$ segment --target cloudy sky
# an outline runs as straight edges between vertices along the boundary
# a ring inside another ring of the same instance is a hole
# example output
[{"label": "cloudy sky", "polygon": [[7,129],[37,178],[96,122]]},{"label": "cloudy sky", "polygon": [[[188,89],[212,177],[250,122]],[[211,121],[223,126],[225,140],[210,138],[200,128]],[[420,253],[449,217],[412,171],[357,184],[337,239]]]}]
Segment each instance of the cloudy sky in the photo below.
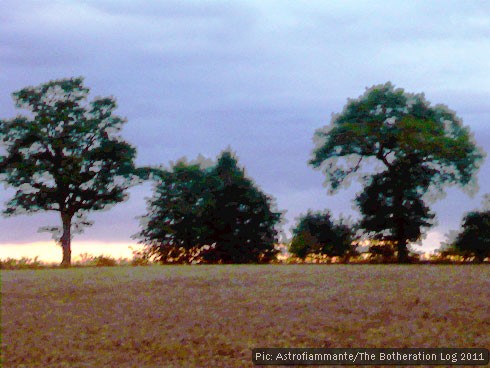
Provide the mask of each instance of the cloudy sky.
[{"label": "cloudy sky", "polygon": [[[340,111],[349,98],[359,97],[367,87],[389,81],[409,92],[423,92],[432,104],[443,103],[455,110],[474,134],[477,142],[486,152],[490,152],[490,75],[490,3],[483,1],[258,1],[169,1],[49,1],[3,0],[0,5],[0,118],[10,118],[22,112],[15,109],[11,93],[24,87],[72,76],[84,76],[92,97],[112,95],[118,100],[117,113],[129,119],[123,130],[124,138],[138,148],[137,164],[167,164],[184,156],[193,159],[199,154],[213,158],[229,145],[234,150],[247,173],[267,193],[276,198],[278,209],[286,211],[284,230],[289,231],[298,215],[309,209],[331,209],[335,215],[359,216],[351,203],[360,186],[355,184],[333,196],[327,196],[322,174],[307,165],[313,146],[312,138],[315,130],[329,123],[331,115]],[[132,189],[130,199],[108,211],[91,214],[96,224],[74,239],[73,252],[109,253],[135,242],[130,237],[140,229],[137,217],[146,212],[145,198],[153,195],[150,183]],[[26,254],[49,250],[59,259],[61,254],[48,233],[37,233],[39,226],[59,224],[57,213],[0,218],[0,257]],[[458,229],[464,212],[481,207],[483,194],[490,192],[490,165],[487,158],[478,174],[480,191],[472,198],[457,188],[447,189],[447,197],[433,204],[439,224],[431,229],[422,250],[435,249],[448,231]],[[1,187],[0,195],[3,204],[15,191]]]}]

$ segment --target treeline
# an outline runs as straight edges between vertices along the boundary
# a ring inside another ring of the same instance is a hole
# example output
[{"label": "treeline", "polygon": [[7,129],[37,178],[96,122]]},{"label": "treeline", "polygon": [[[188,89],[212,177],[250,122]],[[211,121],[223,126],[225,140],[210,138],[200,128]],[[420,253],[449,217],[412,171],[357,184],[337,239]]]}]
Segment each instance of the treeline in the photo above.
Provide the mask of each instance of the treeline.
[{"label": "treeline", "polygon": [[[278,252],[278,256],[266,264],[284,264],[288,265],[295,264],[391,264],[399,263],[392,249],[383,248],[383,252],[374,245],[375,250],[371,247],[364,251],[351,254],[347,257],[329,256],[325,254],[315,253],[311,253],[302,258],[291,254],[285,255],[280,250],[287,250],[289,246],[276,245]],[[113,267],[144,266],[159,265],[163,263],[157,258],[151,257],[148,252],[144,249],[134,253],[132,258],[116,258],[109,255],[102,254],[97,256],[89,254],[82,254],[72,263],[71,267],[76,267],[80,268],[89,267]],[[460,265],[480,263],[476,257],[470,253],[463,251],[438,251],[426,257],[421,257],[420,254],[412,253],[410,258],[412,264]],[[37,256],[32,258],[28,257],[22,257],[19,259],[9,257],[4,259],[0,259],[0,270],[32,270],[60,268],[58,263],[41,261]],[[191,264],[198,264],[198,261],[192,261]],[[488,258],[482,262],[490,262]]]},{"label": "treeline", "polygon": [[[275,206],[273,198],[263,192],[245,173],[232,151],[226,150],[213,162],[181,160],[167,169],[160,167],[135,167],[136,150],[119,135],[125,120],[114,113],[116,101],[108,97],[87,101],[89,89],[84,86],[82,77],[51,81],[36,87],[28,87],[12,94],[17,106],[29,110],[31,114],[0,121],[0,136],[5,153],[0,154],[0,178],[6,185],[18,189],[3,213],[12,215],[42,211],[58,211],[62,226],[42,229],[51,232],[63,249],[62,266],[71,266],[71,238],[92,223],[85,218],[89,212],[105,209],[125,200],[127,188],[147,180],[155,181],[153,197],[148,202],[148,212],[141,220],[141,231],[134,236],[143,246],[146,259],[162,263],[267,263],[275,261],[279,251],[277,246],[282,214]],[[367,247],[372,259],[404,263],[416,261],[416,256],[410,253],[409,244],[418,241],[432,225],[435,217],[428,204],[428,193],[437,196],[449,185],[471,188],[485,153],[476,144],[469,130],[455,113],[442,105],[431,106],[421,94],[410,94],[387,83],[369,88],[359,99],[349,100],[341,113],[333,116],[332,122],[315,133],[315,145],[309,165],[324,172],[330,193],[348,185],[353,177],[361,181],[365,187],[354,200],[362,216],[356,224],[334,219],[329,211],[308,212],[298,219],[288,250],[300,261],[309,258],[351,260],[359,259],[360,249]],[[441,255],[481,261],[490,256],[489,209],[470,213],[464,219],[462,232]],[[379,162],[381,169],[371,173],[364,171],[374,162]]]}]

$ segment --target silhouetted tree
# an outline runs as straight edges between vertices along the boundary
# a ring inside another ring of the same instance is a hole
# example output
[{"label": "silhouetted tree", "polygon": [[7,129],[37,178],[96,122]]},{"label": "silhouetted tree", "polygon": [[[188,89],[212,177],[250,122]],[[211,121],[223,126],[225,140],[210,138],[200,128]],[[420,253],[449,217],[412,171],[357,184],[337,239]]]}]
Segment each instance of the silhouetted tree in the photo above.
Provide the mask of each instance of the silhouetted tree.
[{"label": "silhouetted tree", "polygon": [[154,172],[158,178],[154,196],[148,202],[149,214],[142,218],[143,230],[134,237],[142,240],[140,242],[147,245],[147,255],[156,257],[160,262],[179,263],[190,263],[202,247],[207,245],[210,231],[205,224],[205,210],[210,206],[209,201],[213,201],[212,188],[216,186],[211,177],[197,164],[189,164],[181,160],[175,164],[171,170],[161,170],[159,174]]},{"label": "silhouetted tree", "polygon": [[342,257],[355,254],[355,247],[353,244],[353,229],[342,220],[337,222],[333,220],[330,211],[318,212],[308,211],[306,215],[300,216],[299,220],[296,226],[293,230],[293,237],[290,248],[291,253],[302,259],[311,254],[324,255],[331,257],[337,256]]},{"label": "silhouetted tree", "polygon": [[[330,125],[318,130],[315,135],[316,144],[310,164],[315,168],[322,168],[326,176],[326,182],[332,194],[338,190],[342,183],[348,185],[350,177],[355,174],[361,175],[361,168],[365,162],[375,159],[383,165],[386,172],[371,181],[371,192],[383,182],[384,187],[391,185],[390,196],[392,203],[390,211],[392,215],[401,217],[386,223],[386,229],[396,237],[399,262],[407,261],[407,242],[411,236],[405,231],[406,220],[421,215],[420,225],[428,224],[424,219],[429,214],[423,202],[411,201],[408,212],[402,208],[407,203],[405,197],[416,193],[420,197],[429,190],[436,194],[441,193],[446,185],[455,184],[467,187],[478,168],[483,156],[482,151],[476,145],[467,127],[463,126],[460,117],[443,105],[430,106],[422,94],[408,94],[388,83],[369,88],[359,99],[349,100],[341,113],[333,117]],[[396,170],[408,170],[412,165],[413,161],[420,173],[414,176],[419,181],[411,182],[412,189],[397,185],[397,181],[387,179],[403,173],[395,174]],[[412,232],[418,225],[411,226]]]},{"label": "silhouetted tree", "polygon": [[[382,240],[389,244],[398,243],[397,251],[404,254],[398,254],[398,259],[409,260],[407,242],[414,242],[420,240],[423,227],[428,228],[432,225],[431,221],[435,216],[425,204],[420,196],[427,191],[433,170],[422,165],[417,157],[411,158],[407,156],[394,161],[388,170],[372,176],[370,184],[364,188],[363,192],[355,198],[362,215],[359,227],[369,233],[373,239]],[[373,248],[370,253],[389,251],[389,246],[385,245]]]},{"label": "silhouetted tree", "polygon": [[274,247],[278,234],[276,226],[280,221],[282,214],[273,211],[272,198],[263,193],[251,180],[245,176],[243,169],[239,167],[236,158],[229,152],[225,151],[218,159],[216,164],[210,171],[211,177],[217,178],[218,186],[213,190],[214,200],[207,211],[207,223],[212,231],[209,241],[215,244],[214,251],[204,254],[205,259],[212,262],[235,263],[267,262],[273,259],[277,252]]},{"label": "silhouetted tree", "polygon": [[[86,104],[89,89],[83,86],[83,78],[73,78],[51,81],[36,87],[28,87],[12,94],[17,106],[31,111],[29,117],[18,116],[10,120],[0,120],[0,137],[7,154],[0,156],[0,179],[10,186],[17,188],[17,192],[7,204],[5,215],[16,215],[24,212],[57,211],[61,214],[62,228],[47,228],[51,231],[58,231],[63,253],[62,266],[71,265],[71,239],[74,231],[92,223],[84,220],[85,213],[89,211],[101,210],[126,198],[125,190],[134,183],[137,178],[133,161],[135,154],[135,149],[123,140],[118,133],[125,119],[113,114],[117,102],[112,98],[97,98]],[[77,223],[72,223],[73,218],[81,220]]]},{"label": "silhouetted tree", "polygon": [[187,262],[199,255],[202,262],[217,263],[239,263],[266,262],[272,259],[277,252],[274,247],[278,235],[276,227],[282,215],[272,210],[272,199],[260,191],[244,173],[231,153],[226,151],[218,157],[216,164],[205,169],[198,165],[178,164],[169,171],[164,171],[157,183],[155,194],[149,203],[149,213],[143,220],[143,230],[135,236],[141,238],[140,242],[146,244],[153,255],[162,262]]},{"label": "silhouetted tree", "polygon": [[479,262],[483,262],[486,257],[490,257],[490,210],[484,211],[476,211],[468,213],[463,219],[462,230],[458,235],[454,243],[454,248],[464,254],[469,254],[475,257]]}]

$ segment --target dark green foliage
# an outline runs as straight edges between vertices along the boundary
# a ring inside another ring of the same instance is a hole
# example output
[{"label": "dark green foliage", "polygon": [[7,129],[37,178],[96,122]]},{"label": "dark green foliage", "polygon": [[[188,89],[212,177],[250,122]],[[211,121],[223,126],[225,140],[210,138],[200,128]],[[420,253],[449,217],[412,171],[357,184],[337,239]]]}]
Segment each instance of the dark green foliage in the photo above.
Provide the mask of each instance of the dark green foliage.
[{"label": "dark green foliage", "polygon": [[218,158],[217,165],[209,172],[210,176],[216,180],[217,185],[213,193],[213,201],[207,212],[207,224],[211,232],[208,243],[215,243],[214,251],[205,254],[204,259],[211,262],[236,263],[267,262],[273,259],[276,253],[273,245],[277,240],[276,224],[280,221],[280,213],[276,213],[271,210],[273,200],[258,189],[251,180],[245,177],[243,170],[239,168],[236,160],[229,152],[225,152]]},{"label": "dark green foliage", "polygon": [[476,145],[468,129],[454,113],[443,105],[431,106],[421,94],[409,94],[387,83],[370,89],[357,100],[349,100],[341,114],[333,117],[331,124],[315,133],[316,146],[310,164],[316,168],[322,168],[327,178],[326,182],[332,193],[338,190],[343,182],[349,184],[349,177],[360,173],[364,163],[376,158],[386,170],[373,176],[364,191],[356,200],[365,218],[362,225],[369,232],[387,232],[391,238],[396,238],[399,262],[407,261],[408,252],[406,246],[407,242],[420,237],[421,227],[428,227],[433,216],[421,198],[427,191],[442,192],[444,185],[455,184],[466,186],[470,183],[482,160],[484,154]]},{"label": "dark green foliage", "polygon": [[356,202],[363,216],[358,226],[370,234],[372,238],[396,244],[398,253],[402,253],[401,258],[408,259],[408,250],[405,242],[414,242],[420,240],[423,227],[428,228],[432,225],[431,220],[435,217],[420,196],[426,192],[429,185],[432,169],[423,166],[416,157],[405,157],[395,161],[386,171],[372,176],[370,184],[364,188],[363,192],[356,197]]},{"label": "dark green foliage", "polygon": [[[59,233],[55,237],[62,243],[63,257],[62,265],[69,266],[71,262],[71,249],[70,245],[72,234],[82,226],[91,224],[83,220],[86,212],[104,209],[126,198],[125,190],[136,180],[136,170],[133,163],[135,149],[123,140],[118,133],[125,120],[113,114],[116,104],[114,98],[97,98],[88,104],[86,101],[89,89],[83,86],[82,77],[52,81],[36,87],[27,87],[13,94],[17,107],[26,109],[30,111],[29,117],[19,116],[10,120],[0,120],[0,137],[7,154],[0,156],[0,177],[6,184],[18,189],[15,195],[7,204],[4,214],[11,215],[44,211],[59,211],[62,219],[62,227],[48,229]],[[72,217],[82,219],[77,228],[72,228]]]},{"label": "dark green foliage", "polygon": [[490,210],[471,212],[464,217],[463,221],[462,230],[458,235],[454,243],[454,248],[464,254],[469,254],[475,257],[481,263],[486,257],[490,257]]},{"label": "dark green foliage", "polygon": [[344,221],[334,222],[329,211],[321,212],[316,212],[308,211],[306,215],[300,217],[297,225],[293,230],[293,237],[290,248],[290,252],[296,256],[302,259],[311,254],[324,255],[331,257],[338,256],[342,257],[355,254],[355,248],[352,244],[353,240],[353,231]]},{"label": "dark green foliage", "polygon": [[280,219],[280,214],[272,211],[272,200],[258,189],[250,179],[246,178],[242,169],[238,167],[236,159],[228,152],[224,152],[218,159],[214,166],[204,169],[198,164],[188,164],[181,162],[175,165],[172,170],[162,171],[156,187],[155,194],[149,203],[149,213],[143,220],[143,230],[135,236],[148,246],[148,251],[160,261],[184,263],[197,262],[220,263],[240,263],[267,262],[275,257],[274,243],[278,240],[276,226]]},{"label": "dark green foliage", "polygon": [[384,243],[386,244],[378,244],[372,245],[369,247],[370,259],[373,260],[380,260],[383,262],[389,262],[394,258],[395,254],[395,250],[392,244],[388,243]]},{"label": "dark green foliage", "polygon": [[304,260],[308,255],[312,253],[317,255],[319,246],[317,246],[317,240],[310,232],[304,231],[293,236],[291,243],[289,247],[289,252],[299,258]]},{"label": "dark green foliage", "polygon": [[188,263],[192,261],[196,250],[207,244],[210,230],[204,227],[205,211],[214,197],[209,189],[213,187],[212,180],[199,165],[190,165],[180,162],[175,165],[172,170],[162,171],[158,176],[158,182],[155,189],[155,193],[148,206],[149,214],[143,218],[143,230],[136,236],[142,239],[141,242],[149,246],[150,254],[165,262],[177,262]]}]

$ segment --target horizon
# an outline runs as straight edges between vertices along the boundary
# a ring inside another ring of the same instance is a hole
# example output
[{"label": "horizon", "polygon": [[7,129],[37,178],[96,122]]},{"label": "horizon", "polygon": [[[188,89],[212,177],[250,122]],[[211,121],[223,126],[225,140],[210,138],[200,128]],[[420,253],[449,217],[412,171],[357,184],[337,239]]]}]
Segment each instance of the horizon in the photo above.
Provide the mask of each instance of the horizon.
[{"label": "horizon", "polygon": [[[18,259],[25,258],[32,259],[36,258],[40,261],[47,263],[59,263],[62,253],[62,247],[53,240],[51,241],[40,241],[29,243],[7,243],[1,244],[0,251],[0,260],[4,260],[9,258]],[[78,241],[74,239],[71,244],[72,248],[72,257],[74,262],[80,260],[83,255],[100,256],[109,256],[116,259],[133,259],[133,251],[143,250],[144,245],[135,242],[131,243],[123,243],[88,241]],[[415,252],[419,252],[426,257],[431,254],[433,254],[438,250],[439,246],[426,249],[420,249],[412,247]],[[285,244],[279,241],[275,244],[280,245]],[[362,245],[363,248],[367,245]]]}]

